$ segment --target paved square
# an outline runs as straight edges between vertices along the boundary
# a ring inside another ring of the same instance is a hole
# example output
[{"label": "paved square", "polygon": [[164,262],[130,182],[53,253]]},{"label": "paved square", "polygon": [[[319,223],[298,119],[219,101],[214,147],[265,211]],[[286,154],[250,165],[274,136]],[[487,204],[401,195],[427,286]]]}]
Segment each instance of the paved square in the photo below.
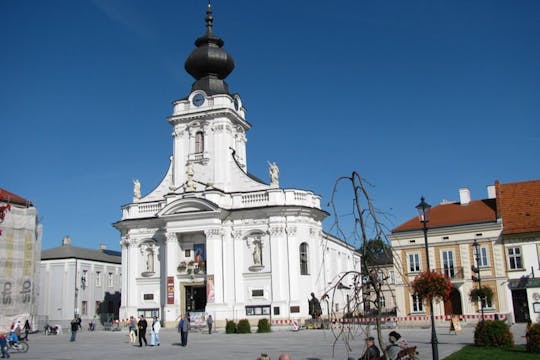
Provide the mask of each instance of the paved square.
[{"label": "paved square", "polygon": [[[30,335],[30,351],[24,354],[13,353],[13,359],[74,359],[78,360],[101,359],[125,360],[130,359],[184,359],[195,360],[212,359],[235,360],[240,359],[255,360],[260,353],[268,353],[273,360],[277,360],[280,352],[289,352],[293,360],[336,359],[347,360],[348,351],[342,339],[338,340],[333,349],[334,335],[330,330],[302,330],[298,332],[276,328],[272,333],[262,334],[225,334],[222,329],[212,335],[202,332],[190,332],[188,340],[188,347],[179,346],[179,336],[175,329],[166,328],[161,330],[161,347],[138,347],[130,344],[127,331],[114,332],[108,331],[82,331],[78,333],[76,342],[71,344],[69,331],[59,336],[38,334]],[[450,335],[447,328],[438,328],[440,360],[464,346],[473,342],[473,328],[466,328],[458,335]],[[421,359],[431,359],[430,329],[397,329],[413,345],[418,347]],[[357,330],[350,333],[349,339],[355,359],[363,353],[364,335]],[[523,335],[524,327],[512,326],[516,343],[524,343]],[[383,330],[385,337],[392,330]]]}]

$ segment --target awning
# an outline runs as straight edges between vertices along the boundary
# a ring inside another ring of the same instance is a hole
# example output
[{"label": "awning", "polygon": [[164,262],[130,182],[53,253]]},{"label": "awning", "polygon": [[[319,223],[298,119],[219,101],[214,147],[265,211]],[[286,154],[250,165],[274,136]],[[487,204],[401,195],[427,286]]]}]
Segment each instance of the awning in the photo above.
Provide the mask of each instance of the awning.
[{"label": "awning", "polygon": [[540,278],[534,278],[522,277],[524,278],[516,279],[510,279],[508,285],[509,289],[515,289],[536,288],[540,288]]}]

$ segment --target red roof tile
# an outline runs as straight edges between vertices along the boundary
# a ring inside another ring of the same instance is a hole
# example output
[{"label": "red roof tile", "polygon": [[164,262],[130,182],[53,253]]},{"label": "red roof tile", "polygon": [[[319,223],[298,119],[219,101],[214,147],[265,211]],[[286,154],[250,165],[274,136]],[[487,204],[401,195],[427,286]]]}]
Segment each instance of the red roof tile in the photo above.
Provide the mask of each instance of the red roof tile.
[{"label": "red roof tile", "polygon": [[[430,228],[465,225],[478,223],[493,222],[497,221],[496,207],[496,203],[495,199],[486,199],[484,200],[474,200],[466,205],[461,205],[459,202],[455,203],[449,203],[432,206],[430,214],[430,219],[428,225]],[[421,229],[423,226],[417,217],[415,217],[393,229],[391,233]]]},{"label": "red roof tile", "polygon": [[28,206],[32,206],[33,204],[28,200],[24,198],[10,192],[4,189],[0,188],[0,201],[3,202],[7,203],[23,205]]},{"label": "red roof tile", "polygon": [[540,231],[540,180],[533,180],[524,182],[501,184],[496,182],[497,200],[497,204],[503,223],[503,234],[510,234],[532,232]]}]

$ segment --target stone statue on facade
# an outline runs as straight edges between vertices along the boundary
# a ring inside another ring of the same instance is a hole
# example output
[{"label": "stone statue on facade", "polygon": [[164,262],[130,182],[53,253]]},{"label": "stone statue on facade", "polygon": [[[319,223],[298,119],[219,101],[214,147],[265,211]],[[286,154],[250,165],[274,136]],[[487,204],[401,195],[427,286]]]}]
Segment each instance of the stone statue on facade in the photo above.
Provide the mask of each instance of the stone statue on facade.
[{"label": "stone statue on facade", "polygon": [[133,195],[134,199],[140,199],[141,197],[141,185],[139,180],[138,179],[134,179],[133,182]]},{"label": "stone statue on facade", "polygon": [[254,248],[252,255],[253,255],[253,262],[255,266],[261,266],[262,264],[262,248],[261,250],[262,245],[260,240],[257,240],[253,242]]},{"label": "stone statue on facade", "polygon": [[308,306],[309,311],[309,315],[311,315],[313,319],[317,319],[321,317],[322,311],[321,307],[320,302],[315,296],[313,292],[311,294],[311,298],[308,302],[309,308]]},{"label": "stone statue on facade", "polygon": [[193,180],[194,174],[193,163],[189,162],[186,167],[186,179],[187,179],[184,187],[185,191],[196,191],[196,189],[195,184]]},{"label": "stone statue on facade", "polygon": [[275,187],[279,187],[279,169],[276,163],[274,162],[271,163],[268,161],[270,177],[271,178],[271,182],[270,186]]}]

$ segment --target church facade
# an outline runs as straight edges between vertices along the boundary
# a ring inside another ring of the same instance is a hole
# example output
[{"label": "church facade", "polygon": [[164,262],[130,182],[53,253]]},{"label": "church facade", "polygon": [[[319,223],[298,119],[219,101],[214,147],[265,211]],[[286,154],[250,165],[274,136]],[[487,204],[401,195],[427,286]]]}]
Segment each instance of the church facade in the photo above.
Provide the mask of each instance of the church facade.
[{"label": "church facade", "polygon": [[[352,247],[322,230],[322,221],[329,214],[320,208],[320,196],[310,191],[280,188],[279,183],[279,168],[275,163],[269,164],[270,184],[261,180],[247,172],[246,133],[252,126],[247,120],[242,98],[237,93],[230,93],[225,79],[234,68],[234,60],[223,48],[223,40],[213,33],[213,16],[210,4],[207,11],[205,34],[195,41],[196,47],[185,62],[185,70],[195,78],[190,94],[174,102],[172,114],[168,120],[173,129],[173,152],[168,170],[159,185],[148,194],[141,194],[139,180],[134,180],[133,201],[122,207],[122,218],[113,225],[121,232],[122,270],[122,291],[120,318],[127,318],[132,315],[158,316],[168,325],[175,324],[181,315],[190,312],[192,322],[203,321],[205,315],[211,314],[219,327],[229,320],[268,318],[273,319],[299,319],[309,317],[308,301],[312,292],[319,298],[340,280],[340,275],[351,270],[360,270],[360,257]],[[350,311],[346,302],[351,294],[341,291],[333,301],[332,309],[323,301],[323,315],[330,310],[340,312]]]}]

